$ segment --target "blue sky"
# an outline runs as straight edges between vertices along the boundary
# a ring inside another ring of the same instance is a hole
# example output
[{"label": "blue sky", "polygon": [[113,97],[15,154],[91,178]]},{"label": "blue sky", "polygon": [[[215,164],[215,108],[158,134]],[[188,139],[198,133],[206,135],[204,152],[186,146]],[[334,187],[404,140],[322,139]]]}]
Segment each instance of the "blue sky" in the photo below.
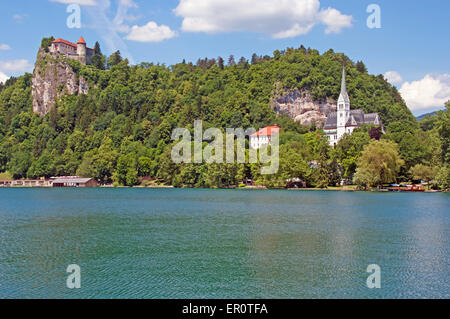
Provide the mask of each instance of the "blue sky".
[{"label": "blue sky", "polygon": [[[450,30],[450,2],[439,0],[417,1],[395,0],[348,0],[342,1],[318,0],[163,0],[16,0],[3,4],[0,16],[0,80],[32,70],[37,50],[42,37],[51,35],[75,42],[82,35],[91,47],[98,40],[107,55],[118,49],[133,62],[158,62],[170,65],[185,60],[194,62],[199,58],[235,55],[250,58],[253,53],[271,55],[274,50],[303,45],[323,52],[331,48],[338,52],[345,52],[353,61],[364,60],[371,74],[385,74],[390,81],[397,86],[415,115],[442,108],[445,101],[450,99],[450,43],[448,34]],[[381,8],[381,29],[370,29],[367,25],[367,6],[375,3]],[[68,28],[67,18],[71,15],[65,11],[70,3],[79,3],[81,10],[81,28]]]}]

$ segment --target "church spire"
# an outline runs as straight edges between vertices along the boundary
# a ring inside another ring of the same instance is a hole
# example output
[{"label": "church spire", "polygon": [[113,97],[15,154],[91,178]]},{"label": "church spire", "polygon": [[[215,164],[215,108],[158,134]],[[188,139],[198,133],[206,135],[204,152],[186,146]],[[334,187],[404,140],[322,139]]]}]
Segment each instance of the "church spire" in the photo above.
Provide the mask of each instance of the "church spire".
[{"label": "church spire", "polygon": [[343,67],[342,77],[341,90],[341,94],[345,94],[347,93],[346,84],[346,78],[345,67]]},{"label": "church spire", "polygon": [[346,85],[346,77],[345,66],[343,66],[342,77],[341,87],[341,91],[340,95],[339,100],[342,100],[347,104],[351,103],[348,95]]}]

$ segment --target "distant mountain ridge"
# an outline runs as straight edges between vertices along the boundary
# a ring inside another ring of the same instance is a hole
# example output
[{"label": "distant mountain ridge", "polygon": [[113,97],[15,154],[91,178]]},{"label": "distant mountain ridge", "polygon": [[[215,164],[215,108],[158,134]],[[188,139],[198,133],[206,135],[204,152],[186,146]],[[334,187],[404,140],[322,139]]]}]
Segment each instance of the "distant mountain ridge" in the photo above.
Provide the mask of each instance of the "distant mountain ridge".
[{"label": "distant mountain ridge", "polygon": [[419,121],[419,122],[428,117],[430,117],[436,115],[437,115],[438,111],[436,111],[434,112],[428,113],[421,115],[415,118]]}]

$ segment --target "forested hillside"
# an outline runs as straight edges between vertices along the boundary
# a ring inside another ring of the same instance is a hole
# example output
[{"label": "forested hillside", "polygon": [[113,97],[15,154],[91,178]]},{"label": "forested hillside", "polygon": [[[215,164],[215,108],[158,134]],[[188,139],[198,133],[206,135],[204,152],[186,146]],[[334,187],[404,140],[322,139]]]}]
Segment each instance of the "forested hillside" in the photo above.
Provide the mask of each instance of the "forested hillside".
[{"label": "forested hillside", "polygon": [[[284,187],[288,178],[299,177],[312,186],[325,186],[353,176],[362,151],[371,140],[368,127],[361,129],[341,142],[335,150],[330,149],[322,130],[312,127],[304,127],[289,118],[278,118],[269,103],[275,96],[293,89],[309,89],[315,99],[337,98],[340,91],[340,79],[343,62],[346,66],[349,95],[354,109],[360,108],[367,112],[379,112],[388,133],[382,138],[394,141],[405,163],[396,177],[410,178],[410,168],[420,164],[434,167],[448,174],[448,111],[440,114],[430,127],[422,128],[406,106],[396,89],[380,76],[369,75],[363,62],[354,63],[344,55],[328,51],[321,55],[317,50],[301,48],[275,51],[273,57],[254,55],[250,62],[243,58],[235,62],[234,58],[201,59],[195,64],[183,62],[169,67],[144,63],[133,67],[116,52],[109,59],[99,55],[95,60],[95,65],[85,66],[75,61],[67,61],[77,75],[89,82],[89,94],[64,95],[44,118],[32,112],[31,73],[9,81],[0,87],[0,172],[7,172],[15,178],[30,178],[69,175],[93,176],[102,183],[137,185],[144,176],[165,184],[193,187],[226,187],[241,184],[243,180],[252,179],[267,186]],[[170,159],[172,129],[180,127],[192,128],[195,120],[204,120],[203,127],[260,128],[277,123],[281,128],[281,169],[277,175],[260,177],[258,165],[238,164],[192,164],[174,165]],[[309,165],[313,161],[320,164],[316,166]]]}]

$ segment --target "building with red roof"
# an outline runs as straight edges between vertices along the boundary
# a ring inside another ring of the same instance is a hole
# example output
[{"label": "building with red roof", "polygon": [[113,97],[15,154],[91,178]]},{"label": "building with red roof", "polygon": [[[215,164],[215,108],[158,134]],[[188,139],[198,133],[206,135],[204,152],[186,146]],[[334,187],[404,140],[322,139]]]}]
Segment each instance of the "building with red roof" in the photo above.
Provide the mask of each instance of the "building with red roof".
[{"label": "building with red roof", "polygon": [[94,49],[88,48],[85,41],[82,35],[76,44],[71,42],[63,39],[59,38],[53,41],[49,49],[50,53],[60,53],[67,57],[67,58],[77,60],[84,64],[89,64],[94,53]]},{"label": "building with red roof", "polygon": [[268,145],[272,145],[272,138],[274,135],[278,135],[280,131],[280,127],[279,126],[275,124],[274,126],[266,127],[251,135],[250,138],[250,146],[254,149],[259,149],[264,146]]}]

